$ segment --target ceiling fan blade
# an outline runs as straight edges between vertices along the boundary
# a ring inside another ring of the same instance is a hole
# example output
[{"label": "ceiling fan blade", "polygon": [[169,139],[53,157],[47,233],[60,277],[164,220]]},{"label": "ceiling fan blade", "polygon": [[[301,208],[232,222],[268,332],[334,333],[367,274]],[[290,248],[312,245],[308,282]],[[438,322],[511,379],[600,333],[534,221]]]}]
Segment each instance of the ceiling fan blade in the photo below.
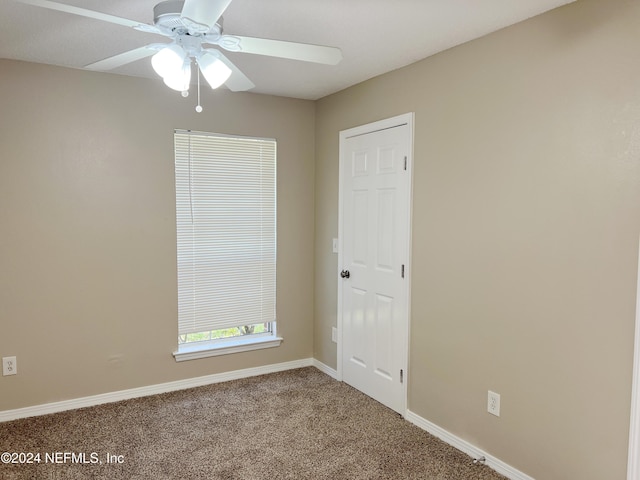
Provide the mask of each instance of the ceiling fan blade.
[{"label": "ceiling fan blade", "polygon": [[59,11],[85,17],[134,28],[145,24],[135,21],[124,18],[98,12],[82,8],[64,4],[48,0],[13,0],[16,2]]},{"label": "ceiling fan blade", "polygon": [[218,55],[221,61],[231,69],[232,73],[228,80],[224,84],[232,91],[236,92],[249,90],[255,87],[255,85],[249,78],[245,76],[243,72],[231,62],[228,58],[218,51]]},{"label": "ceiling fan blade", "polygon": [[226,9],[232,0],[185,0],[181,15],[182,19],[190,24],[189,27],[203,33],[207,31],[216,24],[217,21]]},{"label": "ceiling fan blade", "polygon": [[88,65],[84,67],[86,69],[100,71],[110,70],[118,67],[150,56],[156,53],[157,49],[150,48],[146,46],[138,48],[99,61]]},{"label": "ceiling fan blade", "polygon": [[241,36],[236,36],[240,41],[240,52],[284,58],[331,65],[337,65],[343,58],[341,50],[339,48],[267,39]]}]

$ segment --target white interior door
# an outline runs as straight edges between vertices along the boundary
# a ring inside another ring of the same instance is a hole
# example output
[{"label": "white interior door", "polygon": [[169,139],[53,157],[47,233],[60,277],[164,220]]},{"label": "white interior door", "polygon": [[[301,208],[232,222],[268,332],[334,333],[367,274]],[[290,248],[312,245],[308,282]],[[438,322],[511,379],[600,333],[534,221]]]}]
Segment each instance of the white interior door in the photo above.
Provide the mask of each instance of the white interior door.
[{"label": "white interior door", "polygon": [[338,317],[339,339],[341,350],[338,368],[344,381],[396,411],[404,415],[406,407],[406,378],[408,353],[409,273],[411,194],[412,113],[381,122],[341,132],[340,147],[340,203],[339,308]]}]

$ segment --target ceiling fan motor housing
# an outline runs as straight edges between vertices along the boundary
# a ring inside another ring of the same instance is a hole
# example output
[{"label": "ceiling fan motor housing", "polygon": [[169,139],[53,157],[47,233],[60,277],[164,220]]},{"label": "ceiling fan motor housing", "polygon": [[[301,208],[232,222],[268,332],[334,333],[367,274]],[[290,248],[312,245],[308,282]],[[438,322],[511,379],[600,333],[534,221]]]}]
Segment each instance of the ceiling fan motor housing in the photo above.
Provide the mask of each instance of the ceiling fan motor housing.
[{"label": "ceiling fan motor housing", "polygon": [[169,28],[175,28],[183,25],[180,20],[182,10],[184,5],[184,0],[166,0],[154,6],[154,24],[163,26]]},{"label": "ceiling fan motor housing", "polygon": [[[161,28],[176,32],[178,35],[187,33],[192,34],[202,34],[199,32],[190,32],[188,26],[182,21],[182,12],[184,5],[184,0],[167,0],[154,5],[154,24]],[[220,17],[214,26],[211,27],[210,33],[216,33],[221,34],[222,30],[222,17]]]}]

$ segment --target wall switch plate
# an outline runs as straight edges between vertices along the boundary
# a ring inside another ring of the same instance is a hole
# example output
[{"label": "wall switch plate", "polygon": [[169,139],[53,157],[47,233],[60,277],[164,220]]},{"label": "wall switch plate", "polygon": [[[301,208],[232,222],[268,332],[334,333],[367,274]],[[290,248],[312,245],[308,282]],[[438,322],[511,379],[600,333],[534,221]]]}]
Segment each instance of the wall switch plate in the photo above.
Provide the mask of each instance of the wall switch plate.
[{"label": "wall switch plate", "polygon": [[488,390],[488,401],[487,408],[487,412],[498,417],[500,416],[500,395],[497,393]]},{"label": "wall switch plate", "polygon": [[337,329],[336,327],[332,327],[332,341],[335,343],[337,343]]},{"label": "wall switch plate", "polygon": [[333,238],[332,245],[332,252],[334,253],[338,253],[339,248],[338,245],[338,240],[337,238]]},{"label": "wall switch plate", "polygon": [[3,376],[13,375],[17,375],[17,361],[15,356],[10,357],[2,357]]}]

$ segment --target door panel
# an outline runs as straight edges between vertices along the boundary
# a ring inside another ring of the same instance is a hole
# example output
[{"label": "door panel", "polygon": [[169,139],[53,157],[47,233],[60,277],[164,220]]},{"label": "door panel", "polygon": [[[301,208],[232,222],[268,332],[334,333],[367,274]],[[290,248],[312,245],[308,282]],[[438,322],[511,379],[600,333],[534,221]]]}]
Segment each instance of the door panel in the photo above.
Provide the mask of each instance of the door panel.
[{"label": "door panel", "polygon": [[393,380],[393,352],[389,340],[393,334],[393,305],[394,299],[383,295],[376,295],[375,321],[374,332],[375,336],[374,357],[374,372],[389,381]]},{"label": "door panel", "polygon": [[378,237],[376,244],[377,253],[376,258],[376,268],[390,273],[394,270],[395,244],[394,245],[395,228],[394,222],[395,216],[395,200],[396,192],[392,189],[382,189],[377,191],[377,226],[376,228]]},{"label": "door panel", "polygon": [[366,359],[368,358],[367,347],[365,342],[367,326],[365,316],[366,310],[367,292],[356,288],[351,289],[352,309],[352,315],[353,321],[351,325],[353,333],[352,351],[349,360],[353,362],[360,367],[365,369],[367,368]]},{"label": "door panel", "polygon": [[368,214],[369,202],[368,193],[365,189],[358,191],[353,191],[353,214],[352,257],[352,264],[366,267],[368,255]]}]

